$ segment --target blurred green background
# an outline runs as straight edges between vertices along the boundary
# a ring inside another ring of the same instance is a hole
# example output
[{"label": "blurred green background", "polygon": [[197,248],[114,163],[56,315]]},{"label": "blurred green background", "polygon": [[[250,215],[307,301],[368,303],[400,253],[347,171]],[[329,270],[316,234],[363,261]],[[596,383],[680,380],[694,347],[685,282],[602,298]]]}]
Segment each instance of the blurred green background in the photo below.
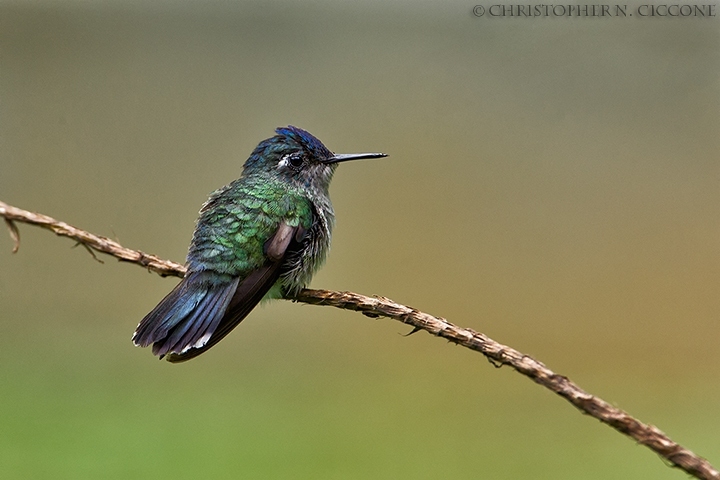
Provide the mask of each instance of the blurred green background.
[{"label": "blurred green background", "polygon": [[[674,439],[720,466],[720,188],[720,18],[476,18],[469,2],[348,3],[112,1],[0,1],[0,201],[44,213],[170,260],[183,261],[197,212],[209,192],[237,178],[247,154],[277,126],[292,124],[308,129],[337,152],[385,151],[390,158],[341,166],[331,189],[338,219],[330,258],[312,286],[383,295],[479,331],[535,357],[593,393],[668,433]],[[334,309],[275,302],[258,309],[213,351],[187,364],[171,365],[130,344],[135,325],[176,283],[106,257],[102,265],[67,240],[21,224],[22,246],[13,256],[9,236],[0,231],[0,468],[4,478],[516,479],[685,478],[646,449],[579,412],[563,400],[507,368],[496,370],[479,355],[421,332],[405,339],[405,325]]]}]

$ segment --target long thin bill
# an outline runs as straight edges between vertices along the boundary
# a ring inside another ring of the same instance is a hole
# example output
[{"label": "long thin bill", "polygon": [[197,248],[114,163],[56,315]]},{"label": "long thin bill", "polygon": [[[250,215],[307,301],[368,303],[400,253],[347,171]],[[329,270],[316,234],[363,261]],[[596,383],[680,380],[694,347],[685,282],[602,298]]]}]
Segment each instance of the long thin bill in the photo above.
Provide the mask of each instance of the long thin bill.
[{"label": "long thin bill", "polygon": [[351,160],[362,159],[367,159],[387,157],[387,154],[381,153],[361,153],[359,154],[335,154],[323,162],[329,164],[343,162]]}]

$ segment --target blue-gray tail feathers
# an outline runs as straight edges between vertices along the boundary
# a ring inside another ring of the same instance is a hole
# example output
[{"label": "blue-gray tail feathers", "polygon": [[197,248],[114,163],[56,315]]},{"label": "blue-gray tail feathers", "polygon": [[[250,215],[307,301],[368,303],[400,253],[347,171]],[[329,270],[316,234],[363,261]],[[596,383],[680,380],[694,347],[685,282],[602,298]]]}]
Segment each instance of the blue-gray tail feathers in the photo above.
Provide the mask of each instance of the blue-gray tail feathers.
[{"label": "blue-gray tail feathers", "polygon": [[239,278],[235,278],[226,283],[212,283],[198,275],[191,274],[179,283],[140,323],[133,337],[134,344],[143,347],[153,344],[152,351],[161,357],[169,353],[184,353],[190,349],[203,347],[218,327],[237,288]]}]

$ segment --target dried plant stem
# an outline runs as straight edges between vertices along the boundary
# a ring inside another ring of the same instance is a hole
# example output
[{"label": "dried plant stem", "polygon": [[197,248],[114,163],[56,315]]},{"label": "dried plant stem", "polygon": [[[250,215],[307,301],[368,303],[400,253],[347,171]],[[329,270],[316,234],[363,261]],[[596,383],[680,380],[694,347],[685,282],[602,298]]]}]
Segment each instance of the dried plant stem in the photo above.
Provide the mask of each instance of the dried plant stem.
[{"label": "dried plant stem", "polygon": [[52,231],[57,235],[67,237],[93,250],[113,256],[120,260],[140,265],[163,276],[172,276],[183,277],[185,273],[185,266],[142,252],[129,249],[106,237],[93,234],[47,216],[17,208],[0,201],[0,216],[4,217],[6,223],[10,229],[11,236],[14,242],[13,254],[19,250],[19,234],[14,222],[16,221],[39,226]]},{"label": "dried plant stem", "polygon": [[[371,317],[387,317],[412,326],[416,330],[424,330],[432,334],[481,353],[497,366],[508,365],[518,372],[564,398],[581,411],[597,419],[649,448],[676,467],[699,479],[711,479],[720,480],[720,472],[706,460],[673,441],[656,427],[641,422],[627,413],[588,393],[567,378],[554,372],[538,361],[510,347],[499,343],[478,332],[457,326],[442,318],[433,316],[383,297],[369,297],[355,293],[305,289],[296,296],[293,301],[316,305],[325,305],[343,309],[357,311]],[[0,201],[0,216],[4,217],[14,243],[14,253],[19,247],[19,235],[15,222],[29,223],[48,229],[60,236],[71,238],[89,249],[116,257],[120,260],[138,264],[163,276],[185,276],[185,266],[138,251],[129,249],[110,239],[92,234],[47,216],[16,208]]]}]

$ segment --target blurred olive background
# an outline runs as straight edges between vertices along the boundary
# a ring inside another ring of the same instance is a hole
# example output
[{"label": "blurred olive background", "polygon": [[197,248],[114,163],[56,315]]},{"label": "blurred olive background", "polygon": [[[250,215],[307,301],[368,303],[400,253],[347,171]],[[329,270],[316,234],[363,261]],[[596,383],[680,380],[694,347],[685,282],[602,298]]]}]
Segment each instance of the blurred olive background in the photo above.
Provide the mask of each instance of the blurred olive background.
[{"label": "blurred olive background", "polygon": [[[209,192],[238,177],[245,158],[275,127],[291,124],[310,130],[336,152],[385,151],[390,158],[341,165],[331,188],[338,221],[331,256],[312,286],[387,296],[488,335],[533,356],[595,394],[665,431],[675,440],[720,465],[720,225],[720,139],[720,18],[474,18],[471,3],[375,2],[355,5],[326,2],[107,2],[0,2],[0,200],[49,215],[165,258],[183,261],[198,209]],[[508,368],[494,369],[482,356],[423,333],[404,338],[410,329],[396,322],[333,309],[275,302],[259,308],[210,353],[181,366],[162,362],[129,342],[137,322],[177,283],[104,256],[102,265],[68,240],[20,224],[22,246],[13,256],[9,236],[0,231],[0,463],[4,478],[80,478],[535,479],[684,478],[656,456]]]}]

